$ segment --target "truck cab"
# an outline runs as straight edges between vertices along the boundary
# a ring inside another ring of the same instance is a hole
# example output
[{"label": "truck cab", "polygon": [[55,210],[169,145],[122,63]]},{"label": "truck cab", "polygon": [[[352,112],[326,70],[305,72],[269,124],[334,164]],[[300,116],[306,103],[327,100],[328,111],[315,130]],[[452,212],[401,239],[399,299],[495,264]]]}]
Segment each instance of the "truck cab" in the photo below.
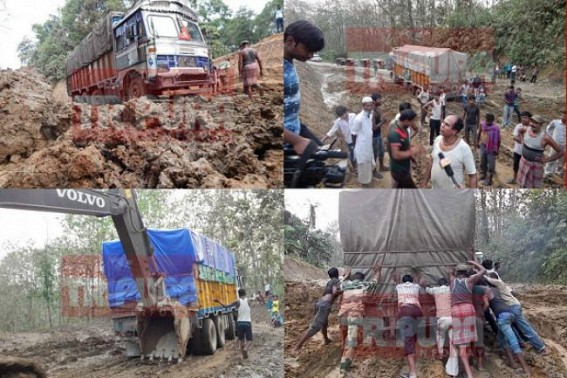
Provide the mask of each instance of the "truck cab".
[{"label": "truck cab", "polygon": [[131,98],[151,94],[183,94],[207,92],[214,88],[216,82],[213,64],[210,53],[198,23],[197,14],[189,8],[186,1],[177,1],[145,0],[140,2],[114,26],[114,39],[116,67],[122,87],[123,97]]}]

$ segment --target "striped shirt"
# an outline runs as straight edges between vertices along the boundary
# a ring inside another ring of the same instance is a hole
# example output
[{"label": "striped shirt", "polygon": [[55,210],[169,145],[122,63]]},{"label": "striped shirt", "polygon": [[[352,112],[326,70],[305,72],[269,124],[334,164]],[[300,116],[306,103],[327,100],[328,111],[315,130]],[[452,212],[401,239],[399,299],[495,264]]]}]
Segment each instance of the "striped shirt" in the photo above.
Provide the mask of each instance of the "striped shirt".
[{"label": "striped shirt", "polygon": [[420,285],[409,282],[405,282],[407,283],[397,284],[396,288],[398,296],[398,306],[401,307],[405,305],[414,305],[421,308],[419,301],[419,294],[421,289]]},{"label": "striped shirt", "polygon": [[436,307],[436,312],[437,318],[446,317],[451,317],[451,294],[449,286],[444,285],[444,286],[429,288],[425,289],[427,293],[434,296],[435,303]]}]

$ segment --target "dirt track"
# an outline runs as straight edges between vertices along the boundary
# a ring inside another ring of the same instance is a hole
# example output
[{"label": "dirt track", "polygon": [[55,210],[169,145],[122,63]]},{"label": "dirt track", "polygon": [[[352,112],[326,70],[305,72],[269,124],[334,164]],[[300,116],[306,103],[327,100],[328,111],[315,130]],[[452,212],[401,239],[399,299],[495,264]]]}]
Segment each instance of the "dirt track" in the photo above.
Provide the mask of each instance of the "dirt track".
[{"label": "dirt track", "polygon": [[[420,108],[416,98],[391,81],[387,70],[379,70],[376,78],[370,71],[358,67],[354,70],[328,63],[309,63],[297,63],[300,79],[302,95],[301,120],[320,137],[324,136],[331,127],[336,117],[333,112],[335,105],[346,105],[350,112],[358,113],[361,109],[360,101],[363,97],[379,91],[383,96],[383,103],[381,108],[387,119],[391,120],[397,112],[399,103],[403,101],[410,102],[415,110]],[[527,83],[516,83],[522,89],[525,103],[520,106],[522,110],[528,110],[534,114],[541,114],[549,121],[558,118],[565,105],[565,86],[543,82],[534,85]],[[502,147],[496,163],[496,173],[492,187],[497,188],[513,188],[518,186],[505,183],[513,176],[512,162],[513,158],[513,150],[512,127],[502,130]],[[492,112],[500,123],[502,116],[502,97],[509,80],[499,80],[489,93],[486,104],[481,107],[481,118],[488,112]],[[428,156],[418,158],[414,168],[414,179],[418,187],[422,187],[425,171],[428,166]],[[429,147],[429,126],[425,125],[420,134],[411,141]],[[381,180],[374,179],[371,185],[375,188],[391,188],[390,174],[386,172]],[[457,102],[447,102],[447,112],[462,115],[462,107]],[[563,180],[556,176],[551,180],[546,180],[545,187],[563,187]],[[346,180],[346,187],[360,187],[355,175],[349,173]],[[478,170],[480,163],[478,154],[475,154]],[[384,160],[388,164],[388,153]],[[346,151],[346,145],[341,148]]]},{"label": "dirt track", "polygon": [[[131,359],[124,356],[125,348],[121,340],[113,335],[111,321],[99,319],[87,326],[70,328],[49,333],[27,333],[0,335],[0,355],[28,358],[45,369],[49,377],[58,378],[106,378],[110,377],[131,378],[149,377],[171,378],[240,377],[244,378],[281,377],[283,373],[283,328],[273,329],[270,324],[267,311],[262,305],[252,305],[253,335],[254,339],[248,360],[243,360],[239,351],[237,341],[227,341],[226,345],[211,356],[189,356],[180,364],[169,364],[165,362],[143,362],[138,359]],[[0,377],[4,377],[2,369],[2,362],[7,359],[0,356]],[[28,377],[35,378],[35,374]]]},{"label": "dirt track", "polygon": [[[153,102],[144,97],[118,105],[94,106],[69,102],[62,82],[52,88],[41,76],[29,69],[0,71],[0,133],[0,187],[24,187],[28,188],[79,187],[99,188],[104,187],[189,188],[273,188],[282,186],[281,107],[283,103],[281,34],[276,34],[267,38],[256,45],[265,66],[262,82],[266,92],[264,96],[250,99],[243,94],[240,82],[229,80],[224,92],[214,97],[198,96],[182,97],[163,102]],[[217,60],[231,60],[232,78],[237,77],[234,54]]]},{"label": "dirt track", "polygon": [[[313,315],[313,304],[321,295],[324,281],[307,281],[299,275],[299,279],[286,281],[286,326],[284,360],[286,377],[334,378],[339,376],[339,364],[341,355],[340,338],[337,313],[339,305],[335,304],[329,320],[329,336],[334,342],[330,345],[325,346],[320,332],[307,342],[297,358],[292,357],[289,352],[303,332],[307,329]],[[531,378],[567,378],[567,314],[566,309],[567,287],[524,284],[514,286],[523,305],[525,313],[545,342],[552,354],[545,356],[539,356],[528,346],[525,351],[527,361],[532,371]],[[355,367],[345,376],[354,377],[397,378],[401,372],[407,372],[407,365],[403,358],[367,357],[355,360]],[[486,372],[473,371],[475,378],[514,378],[518,375],[500,358],[495,347],[494,338],[487,336]],[[418,376],[426,378],[445,378],[445,373],[441,362],[422,358],[418,360]]]}]

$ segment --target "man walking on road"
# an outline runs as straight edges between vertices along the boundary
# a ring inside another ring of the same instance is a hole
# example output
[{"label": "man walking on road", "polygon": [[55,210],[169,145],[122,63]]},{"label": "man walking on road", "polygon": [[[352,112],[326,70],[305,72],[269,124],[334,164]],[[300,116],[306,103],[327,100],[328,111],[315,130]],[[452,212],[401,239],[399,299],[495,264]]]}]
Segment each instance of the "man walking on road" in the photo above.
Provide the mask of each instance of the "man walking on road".
[{"label": "man walking on road", "polygon": [[248,359],[248,352],[253,338],[252,334],[251,313],[250,308],[246,294],[245,289],[242,288],[238,290],[239,299],[232,303],[227,305],[220,302],[220,300],[216,299],[214,301],[224,307],[236,307],[238,310],[238,316],[236,324],[236,331],[239,341],[241,351],[244,359]]},{"label": "man walking on road", "polygon": [[243,83],[243,90],[245,94],[252,98],[252,88],[257,89],[261,97],[264,92],[260,85],[258,83],[258,78],[262,76],[263,74],[262,62],[256,50],[251,47],[249,42],[246,40],[240,44],[239,61],[239,66],[238,64],[239,74]]}]

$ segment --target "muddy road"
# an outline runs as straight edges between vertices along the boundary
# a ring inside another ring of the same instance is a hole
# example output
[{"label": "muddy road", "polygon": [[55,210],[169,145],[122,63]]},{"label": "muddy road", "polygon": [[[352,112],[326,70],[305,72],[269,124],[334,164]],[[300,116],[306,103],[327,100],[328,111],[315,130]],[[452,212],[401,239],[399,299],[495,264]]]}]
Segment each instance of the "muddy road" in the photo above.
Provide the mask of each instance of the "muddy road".
[{"label": "muddy road", "polygon": [[[165,361],[155,361],[151,362],[125,356],[124,342],[113,334],[111,321],[106,319],[97,319],[85,326],[75,326],[51,332],[35,333],[0,334],[0,377],[4,377],[7,371],[2,371],[2,361],[8,360],[5,356],[24,358],[45,370],[49,378],[106,378],[110,377],[131,378],[172,378],[243,377],[281,377],[283,373],[283,328],[271,328],[267,311],[262,305],[252,304],[253,341],[248,360],[243,360],[236,340],[229,341],[212,356],[196,356],[188,355],[181,364],[169,364]],[[36,377],[30,374],[29,378]]]},{"label": "muddy road", "polygon": [[[298,357],[292,357],[290,351],[303,332],[308,328],[313,315],[313,305],[323,291],[325,279],[308,280],[299,273],[286,282],[286,327],[284,360],[286,377],[339,378],[339,366],[341,355],[340,334],[337,314],[338,304],[334,305],[329,321],[329,336],[333,341],[331,345],[323,345],[323,339],[320,332],[306,343]],[[567,370],[567,287],[548,285],[518,284],[513,286],[523,306],[525,314],[543,339],[551,353],[546,356],[537,355],[529,344],[524,350],[532,378],[567,378]],[[383,357],[355,358],[353,369],[345,377],[397,378],[401,373],[407,373],[407,364],[403,358]],[[517,373],[506,364],[497,351],[496,340],[486,329],[486,371],[482,372],[473,368],[474,378],[513,378],[518,377]],[[446,378],[442,362],[427,358],[418,358],[418,376],[429,378]]]},{"label": "muddy road", "polygon": [[234,54],[220,58],[216,62],[230,61],[229,74],[223,92],[213,96],[186,96],[156,101],[144,97],[121,104],[93,106],[85,104],[72,103],[66,94],[65,85],[62,81],[53,87],[42,77],[31,69],[0,70],[0,131],[3,137],[0,141],[0,187],[23,188],[85,187],[92,188],[123,187],[158,188],[274,188],[282,186],[282,106],[283,102],[281,33],[269,37],[255,45],[265,65],[264,75],[260,82],[265,90],[265,96],[249,98],[242,93],[242,85],[238,80],[236,58]]},{"label": "muddy road", "polygon": [[[375,77],[372,70],[358,67],[353,69],[328,63],[296,63],[299,72],[302,97],[301,120],[320,137],[324,136],[331,127],[335,119],[334,108],[338,105],[346,105],[350,112],[358,113],[361,109],[361,98],[376,92],[381,93],[383,97],[381,109],[389,121],[397,114],[399,102],[405,101],[410,103],[419,115],[419,104],[416,98],[400,86],[393,83],[389,76],[389,71],[380,68]],[[533,113],[542,115],[549,121],[560,117],[560,112],[565,106],[565,86],[549,81],[542,81],[535,84],[517,83],[517,87],[522,88],[524,103],[520,105],[521,110],[527,110]],[[496,171],[491,188],[513,188],[518,186],[507,184],[507,181],[513,177],[513,149],[512,128],[502,129],[502,146],[496,162]],[[496,116],[497,122],[501,124],[502,116],[503,94],[510,82],[502,78],[490,90],[486,103],[480,107],[482,118],[487,112],[491,112]],[[414,179],[419,188],[424,186],[424,178],[429,162],[429,156],[421,156],[413,167]],[[411,140],[413,144],[418,143],[429,148],[429,126],[425,125],[418,136]],[[375,188],[391,188],[390,174],[385,171],[381,180],[373,179],[371,185]],[[462,115],[463,111],[460,103],[450,100],[447,104],[447,113]],[[563,180],[556,175],[546,180],[544,188],[564,187]],[[349,173],[346,180],[346,187],[360,187],[355,174]],[[475,150],[475,157],[478,171],[480,164],[479,157]],[[388,165],[388,153],[384,161]],[[514,115],[514,125],[518,121]],[[346,144],[341,148],[346,151]]]}]

